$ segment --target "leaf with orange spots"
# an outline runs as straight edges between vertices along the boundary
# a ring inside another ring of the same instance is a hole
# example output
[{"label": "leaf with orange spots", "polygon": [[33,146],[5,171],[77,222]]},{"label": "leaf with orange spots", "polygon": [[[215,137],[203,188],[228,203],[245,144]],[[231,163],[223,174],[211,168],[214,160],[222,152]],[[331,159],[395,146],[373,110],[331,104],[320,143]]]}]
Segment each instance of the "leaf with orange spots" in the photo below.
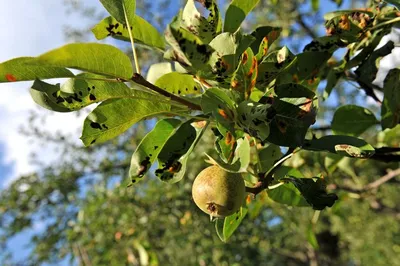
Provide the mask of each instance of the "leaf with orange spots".
[{"label": "leaf with orange spots", "polygon": [[19,57],[11,60],[0,63],[0,82],[8,82],[25,81],[39,79],[63,78],[68,77],[72,77],[75,75],[67,69],[61,67],[43,66],[31,65],[27,64],[35,58],[31,57]]}]

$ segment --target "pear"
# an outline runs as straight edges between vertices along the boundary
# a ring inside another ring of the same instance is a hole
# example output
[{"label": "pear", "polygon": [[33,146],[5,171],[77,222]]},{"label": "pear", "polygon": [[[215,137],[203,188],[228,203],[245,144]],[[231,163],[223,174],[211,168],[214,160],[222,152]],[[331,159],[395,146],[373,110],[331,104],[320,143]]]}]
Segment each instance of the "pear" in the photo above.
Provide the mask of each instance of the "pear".
[{"label": "pear", "polygon": [[210,166],[201,171],[197,176],[192,187],[192,196],[197,206],[204,212],[215,218],[222,218],[233,214],[241,208],[245,195],[245,184],[243,179],[240,174],[228,172],[216,165],[213,166]]}]

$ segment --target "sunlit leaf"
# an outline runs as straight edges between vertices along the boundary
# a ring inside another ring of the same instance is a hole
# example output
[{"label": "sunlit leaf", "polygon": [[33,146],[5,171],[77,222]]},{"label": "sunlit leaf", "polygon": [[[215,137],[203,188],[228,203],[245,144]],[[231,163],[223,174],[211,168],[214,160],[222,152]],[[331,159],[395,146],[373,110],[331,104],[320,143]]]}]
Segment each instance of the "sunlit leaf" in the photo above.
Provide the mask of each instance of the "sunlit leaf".
[{"label": "sunlit leaf", "polygon": [[155,81],[155,85],[171,93],[179,95],[197,94],[201,94],[201,88],[199,83],[195,82],[193,76],[189,74],[185,74],[176,72],[172,72],[164,75]]},{"label": "sunlit leaf", "polygon": [[226,12],[224,24],[224,32],[235,32],[239,28],[241,24],[254,7],[258,4],[259,0],[233,0],[230,4]]},{"label": "sunlit leaf", "polygon": [[36,58],[33,57],[21,57],[13,59],[0,63],[0,83],[5,82],[11,82],[32,80],[39,79],[63,78],[68,77],[72,77],[75,75],[67,69],[61,67],[47,66],[41,66],[31,65],[28,63]]},{"label": "sunlit leaf", "polygon": [[84,121],[83,130],[81,138],[85,146],[88,146],[95,143],[100,143],[111,139],[121,134],[131,127],[135,123],[143,119],[168,112],[170,109],[170,105],[163,103],[153,101],[152,94],[144,95],[139,99],[124,99],[108,100],[102,103],[92,111]]},{"label": "sunlit leaf", "polygon": [[100,74],[129,80],[133,74],[133,70],[131,62],[128,56],[124,52],[113,46],[105,44],[91,43],[72,43],[50,51],[40,56],[29,62],[29,64],[37,66],[54,67],[62,67],[73,68]]},{"label": "sunlit leaf", "polygon": [[225,242],[230,238],[239,226],[245,217],[248,211],[248,207],[242,206],[237,212],[229,216],[224,219],[223,233],[224,241]]},{"label": "sunlit leaf", "polygon": [[124,10],[126,10],[126,16],[130,25],[134,25],[135,19],[134,21],[135,16],[136,6],[136,0],[99,0],[102,4],[110,14],[112,16],[119,22],[125,24],[126,22]]},{"label": "sunlit leaf", "polygon": [[[141,17],[136,15],[134,18],[134,23],[130,25],[132,29],[132,33],[135,43],[143,44],[149,47],[155,48],[161,51],[165,50],[165,45],[163,37],[157,30],[157,29],[144,19]],[[94,35],[95,35],[96,39],[100,40],[110,36],[117,39],[125,41],[130,42],[129,32],[125,24],[119,22],[111,16],[104,19],[91,29]]]},{"label": "sunlit leaf", "polygon": [[162,149],[165,144],[175,131],[177,127],[181,124],[181,120],[169,118],[158,121],[153,130],[148,133],[142,140],[139,144],[132,156],[131,163],[129,171],[129,176],[133,183],[140,181],[150,168],[155,161]]}]

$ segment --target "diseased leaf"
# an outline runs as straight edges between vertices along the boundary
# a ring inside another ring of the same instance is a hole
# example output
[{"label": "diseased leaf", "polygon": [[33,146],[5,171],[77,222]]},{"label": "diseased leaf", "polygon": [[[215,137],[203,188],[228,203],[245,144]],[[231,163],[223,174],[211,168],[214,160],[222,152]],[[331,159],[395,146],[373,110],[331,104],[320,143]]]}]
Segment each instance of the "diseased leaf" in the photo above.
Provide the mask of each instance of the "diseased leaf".
[{"label": "diseased leaf", "polygon": [[230,33],[236,32],[244,20],[245,18],[257,4],[258,4],[259,0],[233,0],[229,6],[226,12],[224,24],[224,32],[232,32]]},{"label": "diseased leaf", "polygon": [[242,206],[237,212],[229,216],[224,218],[223,234],[224,242],[226,242],[233,234],[239,226],[247,214],[248,210],[247,206]]},{"label": "diseased leaf", "polygon": [[332,129],[335,134],[340,135],[348,135],[357,137],[370,127],[377,124],[377,120],[374,115],[371,111],[365,108],[359,106],[353,105],[346,105],[338,108],[335,112],[332,123]]},{"label": "diseased leaf", "polygon": [[111,98],[131,98],[135,96],[135,91],[129,88],[125,83],[119,82],[101,81],[105,78],[99,75],[88,73],[81,73],[74,78],[70,79],[61,86],[59,84],[55,85],[49,84],[39,80],[35,81],[31,89],[45,93],[46,97],[60,107],[62,107],[70,111],[75,111],[94,103],[101,102]]},{"label": "diseased leaf", "polygon": [[388,74],[385,79],[384,84],[384,97],[381,109],[381,115],[382,119],[381,123],[383,129],[389,128],[393,128],[400,123],[400,91],[398,85],[400,81],[400,69],[392,69]]},{"label": "diseased leaf", "polygon": [[181,26],[185,29],[189,31],[200,38],[203,42],[208,43],[218,34],[221,32],[221,26],[222,22],[217,4],[212,0],[201,1],[204,6],[210,11],[209,17],[207,19],[201,15],[201,14],[196,8],[194,0],[188,0],[186,5],[182,13],[182,22]]},{"label": "diseased leaf", "polygon": [[135,123],[143,119],[168,112],[172,106],[168,104],[153,101],[152,94],[147,94],[139,99],[132,98],[124,99],[114,99],[108,100],[102,103],[93,110],[84,121],[83,130],[81,139],[86,147],[92,144],[104,142],[113,138],[121,134],[131,127]]},{"label": "diseased leaf", "polygon": [[185,74],[176,72],[172,72],[164,75],[155,81],[155,85],[171,93],[179,95],[197,94],[201,94],[201,88],[199,84],[195,82],[193,76],[189,74]]},{"label": "diseased leaf", "polygon": [[[36,89],[36,85],[42,87],[39,82],[42,82],[38,79],[32,86],[30,90],[30,94],[35,103],[36,103],[42,107],[52,111],[61,112],[70,112],[71,110],[62,106],[59,105],[52,101],[49,96],[45,93],[41,91]],[[47,87],[48,85],[49,89],[57,90],[59,87],[56,85],[49,84],[43,82],[46,87]]]},{"label": "diseased leaf", "polygon": [[29,64],[37,66],[54,67],[62,67],[73,68],[113,77],[125,79],[129,80],[133,74],[133,70],[131,62],[128,56],[116,47],[107,44],[89,43],[72,43],[74,44],[69,44],[45,53],[29,62]]},{"label": "diseased leaf", "polygon": [[317,151],[325,151],[338,154],[349,157],[362,158],[367,158],[373,155],[375,151],[373,147],[362,139],[350,136],[334,135],[336,136],[325,136],[318,139],[306,140],[302,148],[306,150]]},{"label": "diseased leaf", "polygon": [[277,27],[263,26],[262,27],[258,27],[256,30],[251,33],[251,36],[255,37],[255,42],[254,40],[251,44],[251,48],[253,52],[256,56],[259,62],[263,60],[267,55],[269,51],[269,49],[273,42],[278,38],[279,38],[282,28]]},{"label": "diseased leaf", "polygon": [[194,121],[189,120],[179,126],[172,136],[169,137],[159,154],[157,158],[158,160],[158,168],[155,172],[156,176],[162,181],[172,183],[176,182],[176,175],[183,170],[184,171],[181,159],[186,153],[188,153],[192,145],[195,141],[197,134],[196,129],[190,124]]},{"label": "diseased leaf", "polygon": [[307,203],[312,206],[316,210],[322,210],[328,207],[332,207],[335,202],[338,198],[336,194],[332,193],[327,194],[326,189],[326,184],[322,178],[298,178],[288,177],[283,180],[290,182],[300,191],[302,196],[306,199]]},{"label": "diseased leaf", "polygon": [[[152,48],[156,48],[156,50],[163,51],[165,50],[165,45],[163,37],[157,30],[157,29],[144,19],[137,15],[134,18],[134,23],[130,25],[132,29],[132,33],[135,43],[141,44]],[[96,39],[101,40],[109,36],[121,40],[125,41],[130,42],[130,38],[128,30],[126,24],[118,22],[115,18],[108,16],[91,29]]]},{"label": "diseased leaf", "polygon": [[112,16],[119,22],[125,24],[126,24],[124,9],[126,10],[126,16],[130,25],[134,25],[135,21],[136,4],[136,0],[99,0],[102,4],[110,14]]},{"label": "diseased leaf", "polygon": [[248,139],[244,137],[237,140],[237,146],[235,151],[235,155],[232,161],[232,163],[225,163],[218,159],[216,160],[210,156],[206,154],[208,157],[213,163],[218,165],[222,168],[229,172],[238,173],[244,173],[246,172],[250,162],[250,145]]},{"label": "diseased leaf", "polygon": [[168,140],[174,133],[176,129],[182,122],[177,119],[168,118],[158,121],[153,130],[146,134],[146,135],[139,144],[132,156],[130,168],[129,172],[129,176],[133,184],[140,181],[150,168],[155,161],[165,144]]},{"label": "diseased leaf", "polygon": [[75,75],[70,71],[62,67],[46,66],[42,66],[30,65],[29,62],[36,59],[33,57],[19,57],[0,63],[0,83],[5,82],[13,82],[40,79],[63,78],[68,77],[72,77]]},{"label": "diseased leaf", "polygon": [[237,91],[241,94],[244,99],[249,99],[251,92],[255,89],[258,73],[258,63],[257,59],[249,47],[243,54],[240,61],[239,60],[239,65],[232,78],[231,82],[231,86],[233,90]]}]

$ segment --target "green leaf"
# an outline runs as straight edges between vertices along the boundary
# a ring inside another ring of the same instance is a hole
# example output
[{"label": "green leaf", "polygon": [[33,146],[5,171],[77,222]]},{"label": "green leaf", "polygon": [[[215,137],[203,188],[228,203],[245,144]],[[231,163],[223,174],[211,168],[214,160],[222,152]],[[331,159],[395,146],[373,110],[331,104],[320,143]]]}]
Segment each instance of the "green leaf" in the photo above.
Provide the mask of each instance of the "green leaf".
[{"label": "green leaf", "polygon": [[241,24],[244,20],[245,18],[257,4],[258,4],[259,0],[233,0],[227,9],[224,24],[224,32],[233,32],[237,31]]},{"label": "green leaf", "polygon": [[219,123],[232,133],[235,133],[234,127],[235,111],[234,92],[225,89],[215,88],[211,88],[206,90],[206,92],[202,95],[201,102],[201,108],[205,114],[211,113],[218,123]]},{"label": "green leaf", "polygon": [[[158,32],[156,28],[140,16],[136,15],[134,18],[134,22],[135,23],[131,24],[132,29],[132,33],[135,43],[141,44],[150,47],[155,48],[160,51],[165,51],[165,43],[162,35]],[[130,38],[128,30],[125,24],[119,22],[113,17],[109,16],[101,21],[95,26],[92,29],[93,34],[95,35],[96,39],[101,40],[109,36],[121,40],[125,41],[130,42]]]},{"label": "green leaf", "polygon": [[201,94],[201,88],[199,83],[195,82],[193,76],[189,74],[184,74],[176,72],[172,72],[164,75],[155,81],[155,85],[171,93],[179,95],[197,94]]},{"label": "green leaf", "polygon": [[223,235],[224,241],[225,242],[229,239],[239,226],[245,217],[248,211],[248,207],[242,206],[237,212],[229,216],[224,219],[223,231]]},{"label": "green leaf", "polygon": [[373,113],[368,109],[359,106],[353,105],[346,105],[338,108],[335,112],[332,123],[332,129],[335,135],[348,135],[356,137],[360,135],[366,130],[378,122]]},{"label": "green leaf", "polygon": [[264,141],[267,139],[270,133],[270,128],[269,124],[272,118],[271,115],[271,105],[267,104],[263,104],[257,103],[250,101],[244,101],[239,104],[237,111],[237,123],[242,130],[246,132],[252,136]]},{"label": "green leaf", "polygon": [[312,0],[311,2],[313,11],[317,11],[319,8],[319,0]]},{"label": "green leaf", "polygon": [[145,118],[168,112],[170,109],[170,105],[154,101],[154,94],[143,93],[143,96],[138,99],[117,99],[108,100],[102,103],[88,115],[84,122],[81,139],[86,147],[95,143],[101,143],[116,137],[128,129],[137,122]]},{"label": "green leaf", "polygon": [[103,81],[104,77],[99,75],[88,73],[81,73],[74,78],[70,79],[61,86],[59,84],[55,85],[52,85],[39,80],[35,81],[31,89],[45,93],[48,99],[49,99],[57,105],[71,111],[78,110],[91,104],[104,101],[108,99],[122,98],[126,97],[127,98],[135,97],[135,91],[129,88],[125,83],[119,82]]},{"label": "green leaf", "polygon": [[28,63],[30,64],[40,66],[64,67],[77,69],[95,73],[129,80],[133,74],[133,69],[129,57],[116,47],[110,45],[94,43],[72,43],[45,53]]},{"label": "green leaf", "polygon": [[274,98],[270,111],[270,133],[267,139],[270,142],[280,146],[297,147],[302,145],[306,134],[310,126],[315,123],[317,107],[317,102],[314,96],[314,93],[302,85],[289,83],[277,86],[275,90],[280,98]]},{"label": "green leaf", "polygon": [[345,136],[337,135],[333,136],[331,135],[329,136],[325,136],[318,139],[306,140],[302,148],[306,150],[317,151],[326,151],[338,154],[349,157],[362,158],[369,158],[376,152],[372,146],[362,139],[350,136]]},{"label": "green leaf", "polygon": [[182,178],[185,171],[186,165],[186,158],[183,166],[182,160],[184,155],[191,152],[193,143],[195,143],[196,138],[198,135],[195,129],[191,124],[194,121],[188,120],[177,128],[173,135],[169,137],[159,154],[157,158],[158,160],[158,168],[155,172],[156,176],[162,181],[170,183],[174,183],[178,181]]},{"label": "green leaf", "polygon": [[269,144],[267,147],[262,149],[258,151],[259,164],[261,168],[257,171],[263,173],[267,172],[270,168],[272,168],[274,164],[282,155],[282,153],[279,146],[273,144]]},{"label": "green leaf", "polygon": [[380,48],[375,50],[366,58],[364,58],[364,60],[360,66],[359,66],[355,72],[358,76],[361,81],[366,83],[369,84],[373,82],[376,78],[379,67],[380,61],[383,57],[391,53],[395,46],[393,41],[388,41],[387,43]]},{"label": "green leaf", "polygon": [[4,62],[0,64],[0,83],[5,82],[11,82],[32,80],[39,79],[63,78],[68,77],[72,77],[75,75],[67,69],[61,67],[47,66],[41,66],[29,65],[29,62],[36,59],[33,57],[20,57],[18,58],[12,59]]},{"label": "green leaf", "polygon": [[381,114],[382,120],[381,124],[383,129],[389,128],[393,128],[400,123],[400,91],[398,85],[400,81],[400,69],[392,69],[388,74],[385,79],[384,84],[384,97],[381,109]]},{"label": "green leaf", "polygon": [[[298,206],[300,207],[309,206],[305,199],[301,195],[301,193],[297,190],[293,184],[289,183],[286,183],[276,188],[267,190],[268,197],[272,199],[273,201],[291,206]],[[291,176],[296,177],[301,179],[302,175],[297,169],[286,166],[280,166],[274,174],[274,179],[279,181],[287,176]]]},{"label": "green leaf", "polygon": [[[311,205],[315,210],[322,210],[327,207],[332,207],[335,202],[338,198],[336,194],[332,193],[327,194],[326,189],[326,184],[322,178],[296,178],[288,177],[283,180],[290,182],[300,191],[302,196],[306,199],[307,203]],[[313,180],[316,179],[316,181]]]},{"label": "green leaf", "polygon": [[169,118],[158,121],[153,130],[148,133],[142,140],[136,149],[132,156],[130,168],[129,172],[129,176],[133,183],[140,181],[150,168],[153,163],[168,140],[174,133],[176,129],[181,123],[181,120]]},{"label": "green leaf", "polygon": [[219,165],[222,168],[229,172],[238,173],[242,173],[246,172],[250,162],[250,145],[248,139],[244,137],[237,140],[237,146],[235,152],[235,156],[233,160],[232,159],[232,164],[223,162],[220,160],[216,160],[210,156],[206,154],[209,159],[215,164]]},{"label": "green leaf", "polygon": [[105,8],[110,14],[113,17],[119,22],[123,24],[126,24],[124,9],[126,10],[126,14],[128,21],[131,26],[133,26],[135,22],[136,2],[135,0],[100,0],[100,1]]},{"label": "green leaf", "polygon": [[212,128],[212,130],[215,136],[216,136],[214,145],[215,149],[218,153],[220,158],[226,163],[231,163],[234,157],[234,153],[237,146],[237,143],[236,136],[235,132],[232,133],[222,125],[219,123],[217,123],[217,128]]},{"label": "green leaf", "polygon": [[306,235],[307,233],[307,240],[310,245],[316,250],[320,248],[319,247],[318,241],[316,237],[316,235],[313,228],[313,224],[311,222],[307,228]]}]

